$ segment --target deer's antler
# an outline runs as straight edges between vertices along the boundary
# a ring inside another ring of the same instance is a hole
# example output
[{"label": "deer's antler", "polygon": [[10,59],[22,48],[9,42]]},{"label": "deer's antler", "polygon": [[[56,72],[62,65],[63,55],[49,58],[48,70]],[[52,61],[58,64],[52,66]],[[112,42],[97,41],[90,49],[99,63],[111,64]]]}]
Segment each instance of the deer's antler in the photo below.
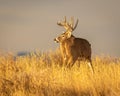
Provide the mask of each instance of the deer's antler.
[{"label": "deer's antler", "polygon": [[78,24],[79,20],[77,19],[76,23],[73,29],[73,32],[75,30]]},{"label": "deer's antler", "polygon": [[[74,26],[74,18],[72,16],[70,21],[70,23],[69,22],[67,22],[67,20],[66,20],[66,16],[64,17],[64,21],[61,22],[57,22],[58,25],[61,26],[63,26],[66,29],[66,31],[70,31],[70,32],[74,31],[76,28],[78,24],[78,18],[76,22],[75,26]],[[74,26],[74,27],[73,26]]]}]

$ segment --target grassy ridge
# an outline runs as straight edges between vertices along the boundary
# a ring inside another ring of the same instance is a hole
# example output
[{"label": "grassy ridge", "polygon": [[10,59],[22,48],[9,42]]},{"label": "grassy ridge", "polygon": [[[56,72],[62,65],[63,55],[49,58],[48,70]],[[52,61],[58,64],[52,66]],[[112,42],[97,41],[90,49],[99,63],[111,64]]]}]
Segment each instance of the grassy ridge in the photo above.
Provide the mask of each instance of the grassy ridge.
[{"label": "grassy ridge", "polygon": [[89,68],[85,62],[81,62],[81,63],[80,67],[74,66],[71,70],[60,66],[62,64],[62,60],[60,54],[58,50],[54,52],[49,52],[43,53],[39,52],[33,53],[27,56],[21,56],[14,58],[14,56],[9,54],[3,55],[0,56],[0,96],[120,96],[120,59],[116,59],[109,57],[104,57],[106,58],[100,57],[96,57],[92,59],[95,72],[92,76],[92,74],[89,69]]}]

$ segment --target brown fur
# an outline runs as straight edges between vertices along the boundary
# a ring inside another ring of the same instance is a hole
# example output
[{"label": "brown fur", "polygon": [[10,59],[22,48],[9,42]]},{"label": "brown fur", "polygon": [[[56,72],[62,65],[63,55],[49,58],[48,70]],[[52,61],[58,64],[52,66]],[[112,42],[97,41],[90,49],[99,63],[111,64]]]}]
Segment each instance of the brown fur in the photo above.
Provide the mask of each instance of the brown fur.
[{"label": "brown fur", "polygon": [[89,42],[85,39],[80,38],[76,38],[76,37],[72,35],[72,31],[76,28],[77,25],[76,24],[74,28],[73,29],[73,24],[68,24],[70,23],[66,22],[66,18],[65,17],[65,21],[61,23],[62,22],[58,23],[58,25],[63,26],[66,30],[65,32],[53,40],[56,41],[58,43],[60,43],[60,48],[63,59],[64,64],[66,64],[66,66],[71,68],[74,64],[76,61],[77,60],[85,60],[90,63],[91,64],[89,64],[93,72],[93,68],[91,60],[91,46]]},{"label": "brown fur", "polygon": [[76,60],[81,59],[79,60],[84,59],[90,62],[91,62],[91,46],[87,40],[81,38],[77,38],[73,36],[72,36],[68,39],[67,39],[64,41],[60,43],[60,48],[64,62],[65,64],[66,62],[67,66],[72,67]]}]

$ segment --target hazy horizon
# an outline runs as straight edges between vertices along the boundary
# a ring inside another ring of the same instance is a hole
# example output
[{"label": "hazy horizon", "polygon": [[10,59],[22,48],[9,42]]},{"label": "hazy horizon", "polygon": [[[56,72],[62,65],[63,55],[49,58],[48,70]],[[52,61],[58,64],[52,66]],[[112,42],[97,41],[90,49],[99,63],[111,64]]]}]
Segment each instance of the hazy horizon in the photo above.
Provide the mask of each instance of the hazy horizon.
[{"label": "hazy horizon", "polygon": [[73,17],[74,15],[75,22],[78,17],[79,21],[78,25],[76,29],[73,33],[74,36],[87,39],[91,44],[92,45],[92,49],[93,55],[97,55],[102,54],[107,55],[116,56],[120,57],[120,5],[120,1],[118,0],[98,0],[100,1],[94,0],[72,0],[68,2],[68,0],[62,0],[58,1],[54,0],[0,0],[0,51],[13,52],[28,52],[36,50],[45,51],[54,50],[59,47],[59,44],[54,43],[53,39],[59,35],[60,34],[61,34],[64,29],[60,27],[57,25],[57,21],[63,20],[64,16],[67,16],[68,21],[72,15]]}]

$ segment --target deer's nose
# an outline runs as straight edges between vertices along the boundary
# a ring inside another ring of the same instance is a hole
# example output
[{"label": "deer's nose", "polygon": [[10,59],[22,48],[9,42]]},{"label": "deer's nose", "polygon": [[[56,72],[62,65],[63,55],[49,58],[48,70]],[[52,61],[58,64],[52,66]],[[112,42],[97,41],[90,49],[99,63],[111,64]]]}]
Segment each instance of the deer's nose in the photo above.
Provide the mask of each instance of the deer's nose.
[{"label": "deer's nose", "polygon": [[57,44],[59,41],[56,37],[54,40]]}]

